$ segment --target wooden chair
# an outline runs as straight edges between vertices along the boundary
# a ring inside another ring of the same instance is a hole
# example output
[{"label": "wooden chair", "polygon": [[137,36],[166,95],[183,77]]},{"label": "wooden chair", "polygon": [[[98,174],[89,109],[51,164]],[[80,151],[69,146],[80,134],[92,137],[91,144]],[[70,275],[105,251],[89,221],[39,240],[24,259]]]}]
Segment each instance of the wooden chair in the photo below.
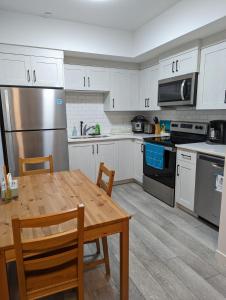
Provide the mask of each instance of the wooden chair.
[{"label": "wooden chair", "polygon": [[[101,162],[99,167],[99,171],[97,179],[97,186],[103,189],[107,194],[107,195],[111,197],[114,179],[115,173],[115,171],[111,170],[110,170],[105,166],[103,162]],[[90,265],[90,267],[94,267],[99,264],[103,263],[105,264],[106,274],[108,277],[110,274],[110,268],[109,257],[108,246],[107,237],[103,237],[102,240],[104,258],[93,262]],[[99,239],[97,239],[93,241],[90,241],[90,243],[96,243],[97,253],[98,255],[100,252],[100,243]],[[103,173],[107,178],[108,176],[108,181],[106,182],[103,178]]]},{"label": "wooden chair", "polygon": [[[38,174],[47,173],[53,173],[53,159],[52,155],[45,157],[23,158],[19,158],[19,175],[22,176]],[[42,163],[46,163],[44,162],[49,162],[49,169],[40,169],[28,170],[28,171],[24,169],[24,166],[29,165],[33,165]]]},{"label": "wooden chair", "polygon": [[[29,219],[20,219],[16,218],[12,220],[12,224],[16,258],[17,272],[18,276],[20,300],[42,298],[62,291],[74,288],[78,289],[78,300],[84,300],[83,275],[83,254],[84,232],[84,205],[80,204],[77,208],[66,212],[38,217]],[[72,230],[50,235],[45,237],[24,241],[21,237],[21,230],[27,228],[48,227],[54,225],[58,225],[73,219],[77,219],[77,228]]]}]

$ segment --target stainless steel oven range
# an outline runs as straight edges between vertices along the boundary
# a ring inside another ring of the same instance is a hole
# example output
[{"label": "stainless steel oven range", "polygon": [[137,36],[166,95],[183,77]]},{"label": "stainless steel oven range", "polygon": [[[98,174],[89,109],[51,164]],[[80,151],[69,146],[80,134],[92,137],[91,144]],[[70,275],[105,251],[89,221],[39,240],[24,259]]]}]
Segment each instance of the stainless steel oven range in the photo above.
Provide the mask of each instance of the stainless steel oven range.
[{"label": "stainless steel oven range", "polygon": [[175,202],[174,198],[175,188],[176,159],[176,144],[182,144],[198,142],[203,142],[207,140],[208,128],[208,123],[195,123],[189,122],[171,121],[171,133],[170,137],[166,137],[144,138],[144,145],[143,168],[143,186],[144,190],[173,207]]}]

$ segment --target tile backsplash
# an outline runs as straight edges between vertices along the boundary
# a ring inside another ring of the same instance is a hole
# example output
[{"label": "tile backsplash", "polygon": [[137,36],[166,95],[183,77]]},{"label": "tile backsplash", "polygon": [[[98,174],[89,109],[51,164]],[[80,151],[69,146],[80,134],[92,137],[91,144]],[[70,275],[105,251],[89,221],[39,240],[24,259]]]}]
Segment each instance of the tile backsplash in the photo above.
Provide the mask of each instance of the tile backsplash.
[{"label": "tile backsplash", "polygon": [[126,112],[104,112],[104,95],[102,94],[70,92],[66,92],[66,102],[67,120],[68,136],[72,135],[73,128],[76,127],[77,133],[80,136],[80,121],[82,121],[89,126],[96,125],[94,124],[99,123],[101,128],[101,133],[107,134],[112,133],[126,133],[131,132],[131,125],[130,121],[136,113]]},{"label": "tile backsplash", "polygon": [[196,110],[193,108],[183,108],[175,110],[164,110],[152,112],[104,112],[104,95],[99,93],[88,93],[68,92],[67,90],[66,95],[67,124],[68,132],[68,136],[72,135],[73,128],[76,127],[77,133],[80,136],[80,121],[82,121],[89,126],[93,126],[97,123],[99,123],[101,128],[101,133],[107,134],[112,133],[131,133],[131,120],[135,115],[140,114],[144,115],[148,120],[152,121],[154,116],[156,116],[161,120],[165,119],[183,121],[191,121],[208,122],[215,119],[221,119],[226,120],[226,110]]},{"label": "tile backsplash", "polygon": [[165,110],[152,112],[150,114],[151,121],[155,115],[156,116],[161,120],[166,119],[170,120],[183,121],[207,122],[208,122],[212,120],[219,119],[226,120],[226,110],[198,110],[192,109],[186,108],[188,109],[169,110]]}]

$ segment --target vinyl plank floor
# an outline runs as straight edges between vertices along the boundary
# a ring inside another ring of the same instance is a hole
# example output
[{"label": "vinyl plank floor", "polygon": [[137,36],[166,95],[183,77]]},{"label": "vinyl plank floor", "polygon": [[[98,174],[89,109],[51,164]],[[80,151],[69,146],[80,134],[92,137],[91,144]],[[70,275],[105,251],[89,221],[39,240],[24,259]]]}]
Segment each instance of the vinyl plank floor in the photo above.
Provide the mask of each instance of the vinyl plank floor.
[{"label": "vinyl plank floor", "polygon": [[[144,300],[148,299],[159,300],[169,299],[176,300],[216,300],[226,299],[226,264],[219,263],[214,255],[217,247],[218,232],[207,224],[177,208],[172,208],[143,191],[142,187],[134,183],[115,186],[113,190],[113,198],[118,204],[134,216],[130,223],[130,295],[130,300]],[[104,265],[85,272],[85,300],[116,300],[120,298],[119,257],[119,235],[108,237],[111,268],[111,277],[106,279]],[[16,278],[15,264],[11,263],[8,268],[11,294],[11,300],[19,300]],[[76,299],[76,291],[72,290],[45,298],[47,300],[69,300]],[[96,250],[94,243],[85,246],[86,259],[93,259]]]}]

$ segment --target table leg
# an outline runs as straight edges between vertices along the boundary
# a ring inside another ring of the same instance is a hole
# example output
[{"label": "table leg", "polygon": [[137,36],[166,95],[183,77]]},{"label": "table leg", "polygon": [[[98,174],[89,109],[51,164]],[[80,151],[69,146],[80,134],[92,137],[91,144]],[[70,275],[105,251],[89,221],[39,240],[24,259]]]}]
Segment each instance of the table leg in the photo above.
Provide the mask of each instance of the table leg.
[{"label": "table leg", "polygon": [[1,298],[5,300],[9,300],[8,282],[7,275],[6,261],[5,257],[5,253],[4,251],[0,251],[0,290]]},{"label": "table leg", "polygon": [[123,229],[121,233],[120,234],[120,300],[128,300],[129,298],[129,220],[125,220],[124,222],[123,220]]}]

